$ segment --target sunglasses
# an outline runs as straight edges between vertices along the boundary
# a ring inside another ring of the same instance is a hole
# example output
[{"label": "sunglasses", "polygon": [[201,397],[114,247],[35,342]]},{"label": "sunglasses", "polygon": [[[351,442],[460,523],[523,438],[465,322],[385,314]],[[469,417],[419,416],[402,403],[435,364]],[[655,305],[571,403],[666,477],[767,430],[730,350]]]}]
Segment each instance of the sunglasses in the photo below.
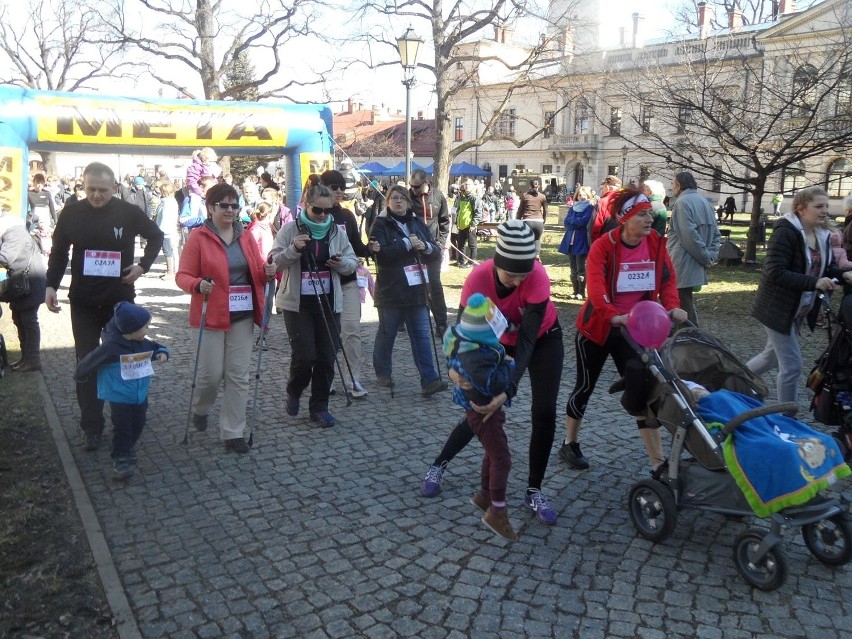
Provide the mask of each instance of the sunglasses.
[{"label": "sunglasses", "polygon": [[322,215],[331,214],[333,210],[332,208],[324,208],[316,206],[311,206],[311,212],[315,215]]},{"label": "sunglasses", "polygon": [[410,184],[410,186],[413,190],[417,190],[421,189],[424,185],[425,184]]},{"label": "sunglasses", "polygon": [[216,205],[225,210],[226,210],[230,209],[235,211],[240,209],[240,205],[237,203],[226,203],[220,202],[216,204]]},{"label": "sunglasses", "polygon": [[332,191],[344,191],[345,187],[341,185],[330,185],[328,188]]}]

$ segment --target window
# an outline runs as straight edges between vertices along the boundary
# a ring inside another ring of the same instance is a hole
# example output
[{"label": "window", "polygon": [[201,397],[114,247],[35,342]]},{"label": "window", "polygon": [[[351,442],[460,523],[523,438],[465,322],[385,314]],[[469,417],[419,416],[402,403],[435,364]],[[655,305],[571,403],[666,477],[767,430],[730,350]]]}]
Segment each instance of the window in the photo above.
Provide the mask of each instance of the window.
[{"label": "window", "polygon": [[619,174],[619,167],[616,165],[608,165],[607,170],[607,175],[611,175],[618,176]]},{"label": "window", "polygon": [[613,107],[611,110],[609,132],[611,136],[617,136],[621,134],[622,116],[622,109],[619,107]]},{"label": "window", "polygon": [[508,175],[508,165],[503,164],[499,164],[501,165],[498,165],[498,177],[502,179],[502,178],[506,178]]},{"label": "window", "polygon": [[464,135],[464,118],[461,116],[456,116],[454,119],[454,141],[459,142],[463,141]]},{"label": "window", "polygon": [[678,110],[677,133],[681,134],[686,133],[688,127],[692,122],[692,108],[689,106],[680,106]]},{"label": "window", "polygon": [[515,171],[522,172],[526,170],[526,168],[524,164],[516,164],[514,168]]},{"label": "window", "polygon": [[555,128],[554,130],[555,111],[544,111],[544,120],[543,137],[548,138],[553,137]]},{"label": "window", "polygon": [[818,83],[818,74],[816,68],[811,65],[807,64],[800,67],[794,72],[792,88],[792,117],[799,118],[806,118],[810,116],[818,99],[817,83]]},{"label": "window", "polygon": [[641,112],[640,124],[642,133],[648,133],[652,131],[653,125],[653,108],[650,106],[643,106]]},{"label": "window", "polygon": [[501,112],[496,122],[496,129],[495,134],[499,136],[515,136],[515,130],[516,110],[512,108]]},{"label": "window", "polygon": [[803,163],[799,162],[794,165],[785,168],[783,172],[782,181],[782,190],[786,193],[793,193],[797,190],[808,186],[805,174],[805,169]]},{"label": "window", "polygon": [[541,169],[542,174],[552,174],[553,172],[553,167],[554,166],[545,164],[543,165],[542,166],[542,171]]},{"label": "window", "polygon": [[580,135],[589,133],[591,128],[591,119],[592,115],[590,106],[588,102],[585,98],[580,98],[577,103],[574,116],[574,135]]},{"label": "window", "polygon": [[830,197],[844,197],[852,191],[852,163],[844,159],[837,159],[829,165],[826,176],[826,191]]},{"label": "window", "polygon": [[835,114],[838,116],[844,116],[848,117],[852,116],[852,63],[846,63],[841,73],[839,80],[839,84],[837,100],[835,107]]}]

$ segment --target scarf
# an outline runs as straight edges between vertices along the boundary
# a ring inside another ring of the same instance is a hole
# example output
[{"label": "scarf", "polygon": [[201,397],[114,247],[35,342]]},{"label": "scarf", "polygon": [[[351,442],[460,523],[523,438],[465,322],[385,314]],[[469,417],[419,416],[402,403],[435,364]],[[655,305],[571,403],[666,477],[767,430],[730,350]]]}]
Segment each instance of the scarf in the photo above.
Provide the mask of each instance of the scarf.
[{"label": "scarf", "polygon": [[312,221],[308,216],[305,209],[302,209],[299,214],[299,221],[308,229],[312,239],[316,240],[325,237],[333,223],[333,216],[327,213],[325,222],[320,223]]}]

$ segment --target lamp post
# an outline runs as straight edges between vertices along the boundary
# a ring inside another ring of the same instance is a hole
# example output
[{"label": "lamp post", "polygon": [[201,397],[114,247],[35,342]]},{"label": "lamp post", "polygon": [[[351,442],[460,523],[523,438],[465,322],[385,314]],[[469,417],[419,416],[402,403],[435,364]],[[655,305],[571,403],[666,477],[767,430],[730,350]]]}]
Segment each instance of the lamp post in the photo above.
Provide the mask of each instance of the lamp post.
[{"label": "lamp post", "polygon": [[406,88],[406,111],[405,162],[405,179],[407,185],[410,179],[411,167],[411,128],[410,97],[411,89],[415,80],[414,75],[418,50],[422,40],[414,33],[413,28],[409,26],[405,33],[397,39],[397,43],[401,62],[404,72],[404,79],[402,83]]},{"label": "lamp post", "polygon": [[625,145],[621,148],[622,160],[622,170],[621,179],[623,184],[625,183],[626,175],[625,176],[626,170],[626,164],[627,156],[629,151],[629,147]]}]

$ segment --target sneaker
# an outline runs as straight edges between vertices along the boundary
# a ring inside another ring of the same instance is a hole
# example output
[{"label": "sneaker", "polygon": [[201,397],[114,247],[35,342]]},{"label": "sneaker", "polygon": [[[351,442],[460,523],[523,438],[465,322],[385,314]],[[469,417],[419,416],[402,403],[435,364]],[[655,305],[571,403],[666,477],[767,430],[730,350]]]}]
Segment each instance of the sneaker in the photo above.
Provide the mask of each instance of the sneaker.
[{"label": "sneaker", "polygon": [[294,396],[287,394],[286,411],[289,416],[297,416],[299,412],[300,406],[300,397]]},{"label": "sneaker", "polygon": [[448,383],[441,379],[437,379],[423,387],[422,388],[422,395],[426,397],[430,396],[442,391],[446,390],[448,387]]},{"label": "sneaker", "polygon": [[318,423],[321,427],[326,428],[332,427],[336,425],[336,419],[326,410],[322,411],[310,411],[310,420]]},{"label": "sneaker", "polygon": [[352,397],[355,398],[361,398],[367,395],[368,393],[361,384],[362,383],[355,381],[349,390]]},{"label": "sneaker", "polygon": [[376,377],[376,385],[379,387],[394,388],[394,382],[391,378],[387,377]]},{"label": "sneaker", "polygon": [[555,525],[557,521],[557,516],[554,510],[550,507],[546,497],[539,489],[528,489],[524,502],[525,506],[535,512],[537,519],[542,523],[548,525]]},{"label": "sneaker", "polygon": [[101,442],[101,433],[85,433],[85,439],[84,450],[88,452],[92,452],[98,450]]},{"label": "sneaker", "polygon": [[199,432],[203,432],[207,430],[208,426],[208,415],[201,415],[193,413],[192,420],[195,430]]},{"label": "sneaker", "polygon": [[224,440],[224,445],[227,450],[233,451],[240,454],[244,454],[249,452],[250,448],[246,442],[243,437],[238,437]]},{"label": "sneaker", "polygon": [[113,463],[114,467],[114,479],[117,481],[128,481],[134,474],[134,470],[130,461],[127,456],[116,457]]},{"label": "sneaker", "polygon": [[428,498],[435,497],[442,492],[442,485],[443,475],[447,465],[447,461],[439,466],[432,465],[428,469],[425,477],[421,485],[421,492],[423,496]]},{"label": "sneaker", "polygon": [[138,453],[134,446],[130,450],[127,455],[128,462],[132,465],[136,465],[138,462]]},{"label": "sneaker", "polygon": [[564,442],[559,451],[559,457],[574,469],[589,469],[589,463],[582,453],[578,442],[570,442],[566,444]]},{"label": "sneaker", "polygon": [[486,513],[491,505],[490,497],[481,490],[471,496],[469,502],[480,510],[484,513]]},{"label": "sneaker", "polygon": [[446,332],[448,327],[447,324],[436,324],[435,332],[438,339],[443,339],[444,335]]},{"label": "sneaker", "polygon": [[508,519],[507,508],[502,508],[496,509],[490,505],[481,519],[485,526],[498,535],[510,541],[515,541],[519,538],[514,531]]}]

